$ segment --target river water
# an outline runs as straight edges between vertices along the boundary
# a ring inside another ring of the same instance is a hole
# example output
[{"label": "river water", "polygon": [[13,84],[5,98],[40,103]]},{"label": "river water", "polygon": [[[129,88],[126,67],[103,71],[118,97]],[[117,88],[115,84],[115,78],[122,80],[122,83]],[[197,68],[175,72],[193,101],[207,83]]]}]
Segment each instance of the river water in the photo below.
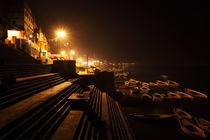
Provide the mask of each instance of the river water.
[{"label": "river water", "polygon": [[149,82],[150,81],[154,81],[158,79],[160,79],[160,75],[167,75],[169,80],[173,80],[181,84],[181,86],[188,88],[189,88],[200,91],[206,94],[209,94],[210,92],[210,66],[197,66],[199,65],[193,66],[192,65],[190,66],[166,66],[167,65],[162,66],[158,65],[148,66],[136,64],[134,68],[132,68],[131,73],[131,77],[138,80],[143,81]]}]

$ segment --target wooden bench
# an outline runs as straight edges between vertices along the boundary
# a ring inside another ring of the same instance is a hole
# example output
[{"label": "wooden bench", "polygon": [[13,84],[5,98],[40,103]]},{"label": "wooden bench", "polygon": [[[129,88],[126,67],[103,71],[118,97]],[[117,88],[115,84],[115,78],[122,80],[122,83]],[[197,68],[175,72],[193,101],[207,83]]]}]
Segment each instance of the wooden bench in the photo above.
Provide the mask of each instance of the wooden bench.
[{"label": "wooden bench", "polygon": [[105,92],[100,91],[97,87],[93,88],[93,89],[90,94],[89,107],[87,111],[85,111],[81,118],[80,122],[78,126],[74,136],[73,139],[125,139],[134,139],[134,137],[130,128],[129,127],[125,117],[124,116],[120,108],[118,103],[114,100]]}]

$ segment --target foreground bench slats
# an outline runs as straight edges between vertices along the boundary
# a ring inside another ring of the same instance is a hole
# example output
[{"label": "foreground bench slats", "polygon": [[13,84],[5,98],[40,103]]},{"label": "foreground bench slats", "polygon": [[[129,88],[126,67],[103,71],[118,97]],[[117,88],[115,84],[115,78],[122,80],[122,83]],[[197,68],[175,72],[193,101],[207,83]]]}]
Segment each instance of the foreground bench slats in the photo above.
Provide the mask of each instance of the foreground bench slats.
[{"label": "foreground bench slats", "polygon": [[107,128],[103,131],[105,131],[105,133],[103,137],[105,138],[103,139],[112,139],[112,134],[111,136],[112,132],[112,129],[110,124],[109,113],[108,115],[109,110],[108,109],[107,98],[106,93],[102,93],[102,107],[103,109],[101,118],[103,122],[104,120],[104,124],[105,126],[103,127]]},{"label": "foreground bench slats", "polygon": [[125,139],[127,140],[134,139],[133,135],[124,116],[122,113],[120,108],[118,102],[114,101],[111,97],[107,95],[107,99],[109,110],[109,114],[111,122],[112,133],[113,139]]},{"label": "foreground bench slats", "polygon": [[82,118],[79,124],[76,132],[73,138],[78,140],[83,139],[115,139],[130,140],[134,139],[134,137],[120,108],[118,103],[110,97],[107,93],[103,92],[96,88],[93,88],[93,89],[90,96],[89,105],[89,110],[88,110],[84,113]]},{"label": "foreground bench slats", "polygon": [[72,84],[69,82],[64,82],[64,83],[57,85],[49,89],[43,91],[38,94],[36,94],[26,99],[19,102],[18,103],[6,108],[2,110],[0,110],[1,117],[0,122],[0,128],[4,127],[7,124],[14,120],[14,119],[19,117],[27,112],[36,106],[40,104],[46,100],[50,98],[66,88]]}]

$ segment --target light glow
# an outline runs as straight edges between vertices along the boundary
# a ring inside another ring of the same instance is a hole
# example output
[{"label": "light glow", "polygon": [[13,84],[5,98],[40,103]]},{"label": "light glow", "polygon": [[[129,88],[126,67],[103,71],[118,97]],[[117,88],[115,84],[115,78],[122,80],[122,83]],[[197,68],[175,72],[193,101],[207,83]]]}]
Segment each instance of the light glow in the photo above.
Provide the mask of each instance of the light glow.
[{"label": "light glow", "polygon": [[63,51],[62,50],[61,55],[64,55],[65,53],[65,51]]},{"label": "light glow", "polygon": [[15,38],[20,38],[20,31],[14,30],[8,30],[8,39],[12,39],[13,36],[17,37]]},{"label": "light glow", "polygon": [[92,62],[88,62],[88,66],[91,66],[92,64]]},{"label": "light glow", "polygon": [[79,58],[79,62],[81,63],[82,62],[82,58]]},{"label": "light glow", "polygon": [[61,30],[59,31],[57,31],[57,36],[60,37],[65,37],[65,32]]},{"label": "light glow", "polygon": [[73,51],[69,52],[73,55],[75,55],[75,51]]}]

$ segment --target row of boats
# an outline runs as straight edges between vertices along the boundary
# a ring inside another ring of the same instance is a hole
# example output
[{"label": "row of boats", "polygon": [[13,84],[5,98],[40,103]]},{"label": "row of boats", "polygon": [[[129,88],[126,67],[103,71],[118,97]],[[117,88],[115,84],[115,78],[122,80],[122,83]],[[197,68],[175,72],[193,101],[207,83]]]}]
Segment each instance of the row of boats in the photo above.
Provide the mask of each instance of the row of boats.
[{"label": "row of boats", "polygon": [[158,80],[154,83],[152,82],[146,83],[148,82],[143,82],[132,79],[128,80],[130,81],[125,81],[125,86],[130,89],[130,95],[138,95],[142,97],[143,99],[147,99],[155,101],[159,101],[177,99],[190,99],[199,98],[206,99],[209,97],[206,95],[198,91],[187,88],[185,88],[183,92],[179,89],[180,84],[176,82],[168,80],[166,81],[162,81]]},{"label": "row of boats", "polygon": [[210,132],[210,122],[203,118],[199,117],[194,117],[188,113],[179,108],[173,108],[174,114],[129,114],[129,116],[134,117],[139,119],[156,120],[163,120],[171,118],[174,118],[179,123],[179,127],[180,129],[183,133],[193,137],[206,138],[207,138],[207,134],[209,134]]}]

